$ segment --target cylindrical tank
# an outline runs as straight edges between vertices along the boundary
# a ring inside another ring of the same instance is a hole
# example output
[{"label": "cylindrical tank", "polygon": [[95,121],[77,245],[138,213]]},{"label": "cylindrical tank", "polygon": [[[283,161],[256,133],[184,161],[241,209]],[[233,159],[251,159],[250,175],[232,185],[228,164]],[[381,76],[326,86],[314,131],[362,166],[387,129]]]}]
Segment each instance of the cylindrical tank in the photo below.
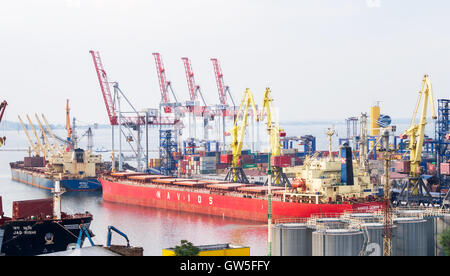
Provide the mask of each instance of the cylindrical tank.
[{"label": "cylindrical tank", "polygon": [[[362,228],[365,234],[367,241],[366,252],[368,256],[383,256],[383,242],[384,223],[375,223],[369,222],[371,223],[366,223],[362,224]],[[392,227],[392,255],[395,256],[396,254],[396,239],[395,241],[396,229],[397,228],[394,224]]]},{"label": "cylindrical tank", "polygon": [[312,233],[312,229],[308,228],[305,223],[285,223],[283,224],[277,224],[273,225],[272,238],[272,256],[312,256],[312,244],[311,239]]},{"label": "cylindrical tank", "polygon": [[320,218],[315,221],[318,227],[318,228],[337,229],[344,229],[347,223],[341,219],[339,218]]},{"label": "cylindrical tank", "polygon": [[363,232],[359,230],[349,229],[322,229],[312,233],[312,256],[358,256],[362,249],[364,241],[364,237]]},{"label": "cylindrical tank", "polygon": [[426,214],[424,210],[402,210],[397,213],[401,216],[410,217],[424,217],[422,218],[426,220],[425,226],[426,232],[427,252],[427,256],[435,256],[436,252],[436,246],[437,239],[436,241],[437,236],[436,231],[436,217],[428,216],[423,216],[426,215]]},{"label": "cylindrical tank", "polygon": [[436,249],[436,256],[445,256],[444,251],[442,246],[439,242],[439,237],[444,231],[450,227],[450,214],[446,214],[444,215],[436,218],[436,240],[437,244]]},{"label": "cylindrical tank", "polygon": [[426,224],[426,220],[420,218],[414,217],[399,217],[394,219],[394,223],[397,227],[396,235],[394,236],[396,244],[396,256],[427,256],[427,249]]}]

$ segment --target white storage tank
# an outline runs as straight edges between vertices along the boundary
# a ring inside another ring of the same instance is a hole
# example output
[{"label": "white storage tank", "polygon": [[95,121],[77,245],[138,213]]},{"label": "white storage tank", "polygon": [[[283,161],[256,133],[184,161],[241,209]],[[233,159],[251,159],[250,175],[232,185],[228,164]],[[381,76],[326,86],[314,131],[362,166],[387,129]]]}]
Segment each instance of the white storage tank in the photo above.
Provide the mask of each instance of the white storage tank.
[{"label": "white storage tank", "polygon": [[277,224],[273,225],[272,238],[272,256],[312,256],[312,229],[308,228],[305,223],[284,223],[282,224]]},{"label": "white storage tank", "polygon": [[364,237],[363,232],[359,230],[349,229],[322,229],[312,233],[312,256],[358,256],[363,249]]},{"label": "white storage tank", "polygon": [[396,244],[396,256],[427,256],[427,246],[426,225],[427,221],[423,219],[415,217],[399,217],[394,219],[394,224],[397,226],[396,235],[394,236]]}]

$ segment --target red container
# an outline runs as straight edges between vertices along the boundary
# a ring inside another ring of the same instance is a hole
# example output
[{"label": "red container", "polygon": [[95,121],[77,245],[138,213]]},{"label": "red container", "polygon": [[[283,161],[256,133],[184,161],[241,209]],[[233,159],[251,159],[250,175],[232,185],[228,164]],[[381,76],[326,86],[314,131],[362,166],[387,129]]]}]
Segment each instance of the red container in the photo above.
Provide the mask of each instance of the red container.
[{"label": "red container", "polygon": [[291,166],[291,157],[289,156],[271,156],[271,164],[272,166],[283,167],[287,167]]},{"label": "red container", "polygon": [[403,173],[409,173],[410,171],[410,161],[406,161],[400,160],[399,161],[395,161],[393,162],[394,166],[396,172]]},{"label": "red container", "polygon": [[223,154],[220,157],[221,164],[222,163],[228,164],[231,163],[232,159],[232,155],[230,154]]},{"label": "red container", "polygon": [[12,213],[13,219],[20,219],[27,218],[33,216],[40,217],[53,216],[53,199],[40,199],[36,200],[16,201],[13,202],[13,208]]},{"label": "red container", "polygon": [[440,167],[441,174],[448,175],[450,175],[450,163],[442,163],[441,162]]}]

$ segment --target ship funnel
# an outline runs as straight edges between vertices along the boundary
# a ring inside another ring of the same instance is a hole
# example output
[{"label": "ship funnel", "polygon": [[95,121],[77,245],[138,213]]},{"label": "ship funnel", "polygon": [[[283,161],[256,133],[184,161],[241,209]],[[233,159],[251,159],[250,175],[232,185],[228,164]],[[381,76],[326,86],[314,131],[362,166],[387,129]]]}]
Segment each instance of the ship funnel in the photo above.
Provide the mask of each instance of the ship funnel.
[{"label": "ship funnel", "polygon": [[345,183],[345,185],[354,185],[353,171],[352,154],[352,150],[348,143],[344,143],[342,147],[340,148],[341,164],[341,183]]}]

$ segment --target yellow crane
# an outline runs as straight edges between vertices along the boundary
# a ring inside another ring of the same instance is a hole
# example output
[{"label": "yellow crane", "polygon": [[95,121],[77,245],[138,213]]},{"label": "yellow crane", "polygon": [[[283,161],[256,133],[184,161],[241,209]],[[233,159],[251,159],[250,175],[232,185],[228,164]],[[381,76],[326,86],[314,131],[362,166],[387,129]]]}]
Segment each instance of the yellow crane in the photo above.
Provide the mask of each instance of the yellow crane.
[{"label": "yellow crane", "polygon": [[[416,104],[410,126],[401,136],[403,139],[408,138],[409,140],[408,148],[410,155],[410,170],[409,181],[405,184],[397,198],[397,206],[402,201],[406,201],[407,204],[414,203],[420,204],[421,203],[432,203],[433,199],[428,188],[424,183],[421,177],[420,164],[422,157],[422,153],[424,141],[427,111],[428,105],[430,105],[432,110],[432,118],[435,119],[437,118],[435,110],[432,87],[430,79],[428,75],[425,74],[419,94],[418,100]],[[421,103],[423,102],[419,121],[416,125],[416,119]]]},{"label": "yellow crane", "polygon": [[[231,132],[233,140],[231,144],[232,150],[232,156],[231,167],[226,176],[224,180],[235,182],[245,183],[249,183],[242,166],[240,162],[241,153],[243,145],[249,112],[250,105],[253,111],[253,116],[254,120],[258,121],[258,114],[255,103],[253,95],[248,87],[246,88],[245,93],[240,105],[234,124],[234,126]],[[242,122],[239,127],[238,120],[241,113],[243,113],[242,118]]]},{"label": "yellow crane", "polygon": [[[419,97],[415,107],[411,123],[409,129],[406,130],[403,136],[409,138],[409,142],[408,149],[410,152],[410,176],[416,176],[420,175],[420,164],[422,156],[423,144],[424,142],[426,121],[428,102],[431,106],[432,112],[432,118],[437,119],[434,103],[432,88],[431,82],[428,75],[425,75],[422,83],[422,87],[419,93]],[[421,114],[419,122],[417,124],[415,123],[417,115],[422,100],[423,98],[423,102]]]},{"label": "yellow crane", "polygon": [[45,144],[43,145],[46,149],[46,151],[51,153],[51,155],[56,155],[56,153],[55,149],[50,143],[43,127],[39,118],[37,114],[35,114],[37,121],[42,133],[42,135],[44,138]]},{"label": "yellow crane", "polygon": [[264,95],[262,108],[262,112],[261,117],[266,115],[266,119],[267,129],[269,136],[270,150],[270,154],[275,162],[271,167],[271,173],[273,173],[273,183],[276,185],[284,184],[290,186],[290,182],[287,177],[283,172],[281,165],[281,159],[282,157],[280,137],[281,136],[285,135],[284,130],[279,127],[278,120],[272,121],[272,104],[273,100],[270,95],[271,91],[270,88],[266,88]]},{"label": "yellow crane", "polygon": [[54,143],[53,145],[57,148],[58,151],[63,152],[64,150],[58,143],[58,142],[49,124],[44,115],[45,114],[41,114],[43,120],[46,126],[48,132],[52,138],[52,139]]},{"label": "yellow crane", "polygon": [[40,151],[41,153],[39,146],[33,142],[28,132],[26,127],[23,122],[20,116],[18,116],[20,122],[23,128],[28,140],[30,144],[30,145],[35,153],[35,156],[40,156]]},{"label": "yellow crane", "polygon": [[37,141],[37,145],[40,151],[42,151],[44,159],[48,157],[48,153],[47,150],[41,143],[38,135],[30,118],[28,115],[26,115],[29,122],[31,128],[34,134]]}]

